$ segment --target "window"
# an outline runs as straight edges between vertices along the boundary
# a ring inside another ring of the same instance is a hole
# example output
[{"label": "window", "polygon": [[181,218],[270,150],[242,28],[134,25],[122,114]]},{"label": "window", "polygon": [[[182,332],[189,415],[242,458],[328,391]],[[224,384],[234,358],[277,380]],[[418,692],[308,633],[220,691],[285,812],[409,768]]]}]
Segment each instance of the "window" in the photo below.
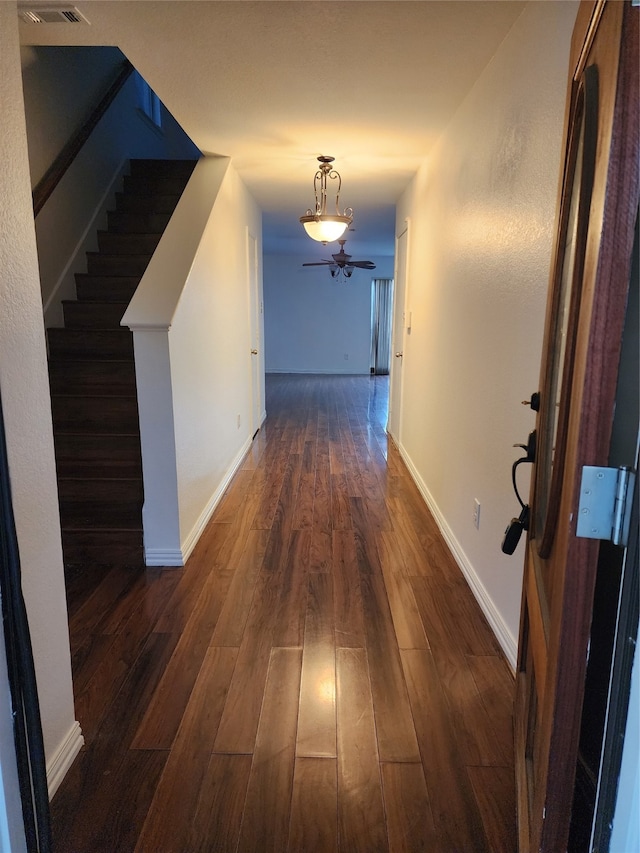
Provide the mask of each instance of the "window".
[{"label": "window", "polygon": [[162,128],[161,109],[161,103],[158,97],[137,71],[136,70],[135,75],[136,88],[138,101],[138,107],[141,111],[154,126],[158,128]]}]

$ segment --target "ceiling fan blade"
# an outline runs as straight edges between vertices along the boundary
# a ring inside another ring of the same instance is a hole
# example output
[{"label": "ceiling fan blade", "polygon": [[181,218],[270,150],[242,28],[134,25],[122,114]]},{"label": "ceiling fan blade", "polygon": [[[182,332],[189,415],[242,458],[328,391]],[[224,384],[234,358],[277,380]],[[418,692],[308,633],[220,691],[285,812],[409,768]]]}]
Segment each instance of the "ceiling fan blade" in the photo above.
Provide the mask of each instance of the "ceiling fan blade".
[{"label": "ceiling fan blade", "polygon": [[351,266],[355,266],[363,269],[367,269],[371,270],[376,268],[376,266],[373,262],[369,261],[350,261],[349,264]]},{"label": "ceiling fan blade", "polygon": [[312,266],[325,265],[329,265],[335,263],[332,261],[319,261],[321,262],[303,263],[302,266]]}]

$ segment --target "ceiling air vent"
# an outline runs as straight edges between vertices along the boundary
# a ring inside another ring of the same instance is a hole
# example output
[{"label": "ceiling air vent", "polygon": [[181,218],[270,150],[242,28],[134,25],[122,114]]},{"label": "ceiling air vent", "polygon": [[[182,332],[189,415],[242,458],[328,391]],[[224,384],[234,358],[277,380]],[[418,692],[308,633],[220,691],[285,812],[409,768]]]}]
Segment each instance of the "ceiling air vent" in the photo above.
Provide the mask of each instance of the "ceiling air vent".
[{"label": "ceiling air vent", "polygon": [[61,23],[80,23],[89,24],[87,18],[82,15],[76,7],[48,7],[44,8],[20,9],[19,16],[23,22],[40,24]]}]

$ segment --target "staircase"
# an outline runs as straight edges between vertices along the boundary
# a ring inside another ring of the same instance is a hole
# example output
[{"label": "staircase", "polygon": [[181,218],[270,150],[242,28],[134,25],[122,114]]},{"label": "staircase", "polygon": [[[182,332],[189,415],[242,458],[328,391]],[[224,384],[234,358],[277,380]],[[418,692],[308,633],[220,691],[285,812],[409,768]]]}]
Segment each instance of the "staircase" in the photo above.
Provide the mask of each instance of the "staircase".
[{"label": "staircase", "polygon": [[87,273],[76,274],[77,299],[63,302],[64,328],[48,329],[49,369],[64,560],[67,569],[92,563],[105,566],[120,565],[140,567],[144,565],[142,520],[143,486],[132,333],[119,324],[193,170],[196,161],[132,160],[122,193],[116,193],[116,210],[108,213],[108,230],[98,232],[98,252],[87,252]]}]

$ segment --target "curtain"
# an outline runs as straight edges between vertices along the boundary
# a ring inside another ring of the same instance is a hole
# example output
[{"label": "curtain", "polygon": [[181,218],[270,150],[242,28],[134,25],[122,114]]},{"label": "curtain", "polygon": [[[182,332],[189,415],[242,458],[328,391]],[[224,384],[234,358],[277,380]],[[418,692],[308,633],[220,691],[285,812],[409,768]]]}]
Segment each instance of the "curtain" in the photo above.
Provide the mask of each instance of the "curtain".
[{"label": "curtain", "polygon": [[393,279],[372,279],[372,337],[371,360],[371,372],[377,375],[388,375],[390,371],[392,316],[393,308]]}]

